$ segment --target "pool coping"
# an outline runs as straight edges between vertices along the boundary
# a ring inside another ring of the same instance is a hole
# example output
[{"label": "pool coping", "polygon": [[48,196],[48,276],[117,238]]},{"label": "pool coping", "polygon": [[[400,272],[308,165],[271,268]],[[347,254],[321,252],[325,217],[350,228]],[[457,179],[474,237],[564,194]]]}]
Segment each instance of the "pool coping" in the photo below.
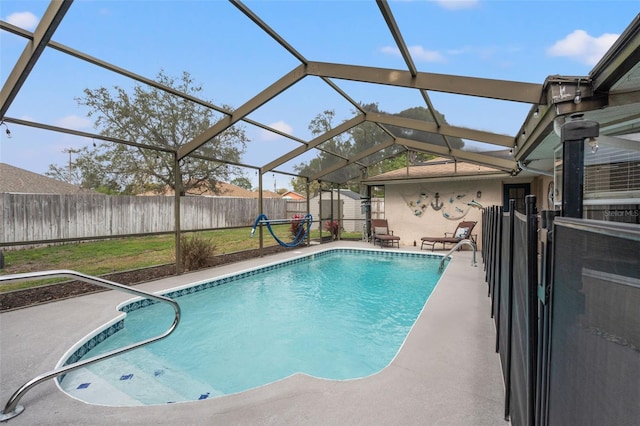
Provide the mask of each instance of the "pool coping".
[{"label": "pool coping", "polygon": [[[57,388],[54,381],[43,383],[26,394],[21,402],[26,408],[23,413],[6,424],[101,424],[125,422],[132,424],[200,424],[214,421],[226,424],[302,423],[309,424],[505,424],[503,417],[504,391],[498,356],[495,352],[495,334],[482,265],[470,267],[471,251],[455,252],[443,276],[405,342],[400,352],[388,367],[373,376],[345,381],[330,381],[299,374],[249,391],[208,400],[150,407],[108,407],[91,405],[72,399]],[[0,314],[0,343],[1,405],[21,385],[35,375],[52,369],[65,351],[89,332],[116,316],[115,306],[132,297],[110,291]],[[332,248],[372,248],[371,244],[360,242],[336,242],[292,250],[261,258],[168,278],[140,285],[141,289],[157,292],[216,277]],[[399,251],[420,251],[412,248],[401,247]],[[67,334],[59,335],[62,328]]]}]

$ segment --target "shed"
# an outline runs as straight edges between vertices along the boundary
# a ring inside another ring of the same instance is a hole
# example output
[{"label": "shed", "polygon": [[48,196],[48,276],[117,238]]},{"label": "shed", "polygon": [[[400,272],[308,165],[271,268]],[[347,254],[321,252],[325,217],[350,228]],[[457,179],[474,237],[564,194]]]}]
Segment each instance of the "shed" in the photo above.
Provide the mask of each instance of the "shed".
[{"label": "shed", "polygon": [[[366,218],[361,206],[362,196],[354,191],[343,189],[335,189],[331,191],[322,191],[322,217],[320,217],[320,196],[317,195],[310,199],[310,213],[313,215],[314,221],[319,222],[321,219],[323,224],[328,221],[331,216],[332,211],[331,206],[332,192],[333,194],[333,219],[341,221],[343,231],[348,232],[360,232]],[[338,204],[338,192],[340,201]]]}]

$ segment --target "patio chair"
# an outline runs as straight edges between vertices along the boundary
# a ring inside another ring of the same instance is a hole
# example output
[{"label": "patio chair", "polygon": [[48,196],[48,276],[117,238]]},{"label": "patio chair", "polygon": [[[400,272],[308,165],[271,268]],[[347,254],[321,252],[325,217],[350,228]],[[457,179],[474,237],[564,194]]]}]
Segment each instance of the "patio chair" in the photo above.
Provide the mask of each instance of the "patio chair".
[{"label": "patio chair", "polygon": [[461,221],[458,225],[453,233],[445,232],[444,237],[421,237],[422,242],[421,247],[422,250],[426,246],[431,246],[433,252],[437,243],[441,243],[444,250],[446,243],[455,244],[464,239],[471,239],[475,245],[476,242],[472,232],[477,222],[475,221]]},{"label": "patio chair", "polygon": [[374,245],[376,244],[376,240],[380,242],[380,246],[389,245],[392,247],[395,245],[399,248],[400,237],[393,235],[393,231],[390,231],[389,228],[388,223],[386,219],[371,219],[371,224],[372,240]]}]

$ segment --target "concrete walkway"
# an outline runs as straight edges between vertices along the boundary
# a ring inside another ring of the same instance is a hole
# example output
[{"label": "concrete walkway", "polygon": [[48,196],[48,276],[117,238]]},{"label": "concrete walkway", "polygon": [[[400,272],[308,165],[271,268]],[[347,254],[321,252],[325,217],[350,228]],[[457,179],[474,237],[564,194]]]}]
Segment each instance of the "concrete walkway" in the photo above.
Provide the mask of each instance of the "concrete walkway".
[{"label": "concrete walkway", "polygon": [[[345,381],[330,381],[299,375],[243,393],[203,401],[144,407],[107,407],[91,405],[72,399],[58,389],[52,380],[35,387],[22,398],[26,411],[4,424],[11,425],[199,425],[459,425],[507,425],[503,418],[504,390],[498,355],[494,352],[495,334],[482,264],[471,267],[471,251],[454,252],[451,262],[399,353],[391,364],[381,372],[368,378]],[[122,301],[130,299],[129,295],[110,291],[0,314],[0,407],[4,407],[11,394],[34,376],[52,369],[68,348],[98,327],[114,317],[115,306]],[[373,247],[370,243],[340,242],[311,247],[143,284],[138,287],[148,291],[158,291],[314,251],[337,247]]]}]

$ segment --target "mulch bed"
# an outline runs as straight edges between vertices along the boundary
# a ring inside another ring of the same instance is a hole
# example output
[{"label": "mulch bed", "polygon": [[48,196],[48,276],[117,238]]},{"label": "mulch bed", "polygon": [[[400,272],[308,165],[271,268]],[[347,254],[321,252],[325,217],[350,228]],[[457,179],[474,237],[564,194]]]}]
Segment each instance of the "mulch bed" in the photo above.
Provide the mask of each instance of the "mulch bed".
[{"label": "mulch bed", "polygon": [[[78,296],[108,290],[98,286],[78,281],[68,281],[61,283],[8,292],[0,293],[0,312],[8,311]],[[175,265],[171,264],[105,275],[100,277],[120,284],[133,285],[175,275]],[[248,259],[259,257],[259,250],[248,250],[240,252],[221,255],[211,258],[206,267],[207,268],[237,262]],[[271,246],[263,249],[263,254],[268,255],[288,250],[280,246]]]}]

